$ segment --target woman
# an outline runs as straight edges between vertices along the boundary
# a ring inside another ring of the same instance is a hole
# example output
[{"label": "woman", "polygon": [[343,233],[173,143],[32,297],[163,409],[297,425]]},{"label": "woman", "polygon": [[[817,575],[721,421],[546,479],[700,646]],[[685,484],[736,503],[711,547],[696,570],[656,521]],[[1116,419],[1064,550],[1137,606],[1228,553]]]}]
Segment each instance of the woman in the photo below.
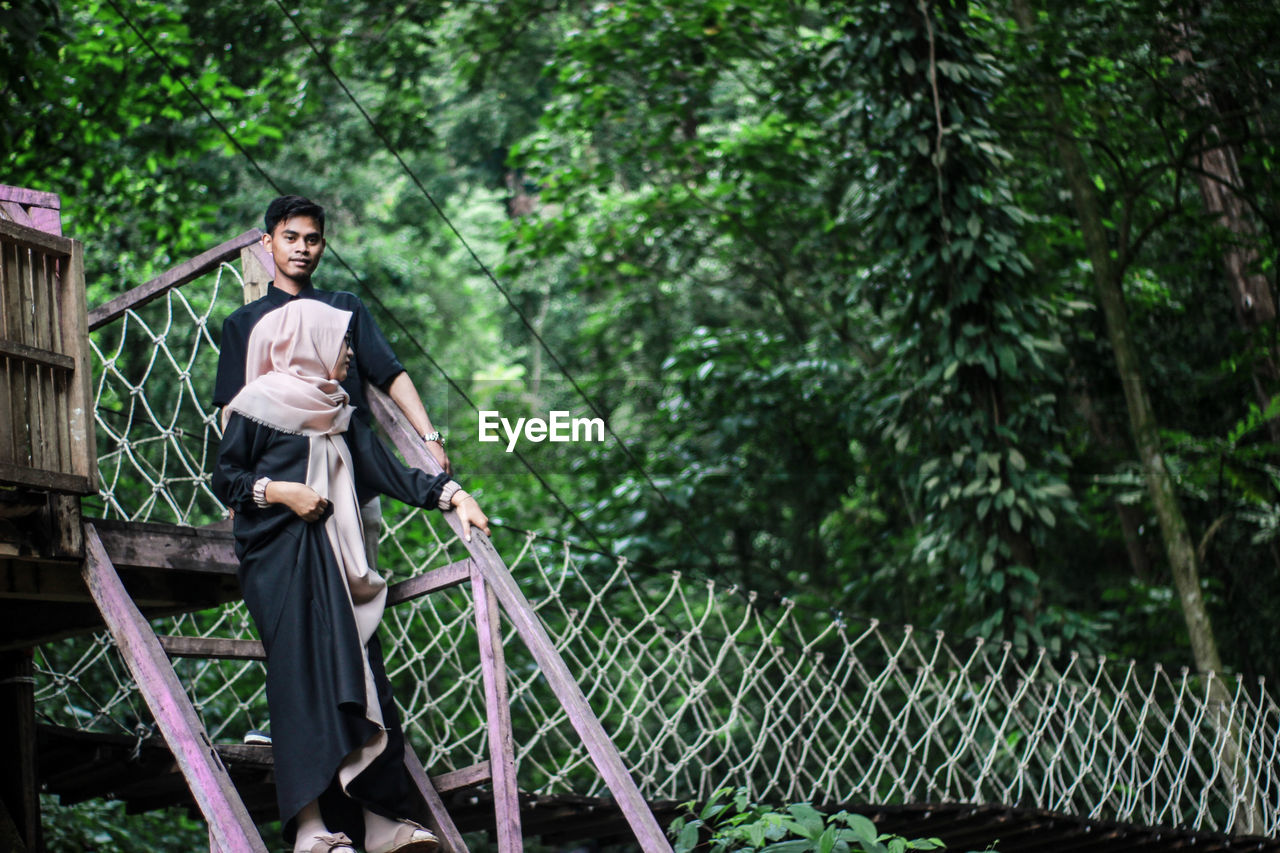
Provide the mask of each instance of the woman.
[{"label": "woman", "polygon": [[403,762],[404,743],[376,632],[386,600],[386,581],[367,565],[355,484],[416,506],[457,509],[468,542],[472,525],[488,533],[486,516],[471,497],[444,474],[434,477],[402,465],[358,418],[340,385],[352,357],[348,334],[352,314],[312,299],[297,299],[263,317],[249,339],[245,386],[232,400],[213,481],[214,493],[233,511],[241,590],[267,652],[267,695],[272,724],[277,795],[285,837],[296,853],[355,853],[352,839],[362,840],[368,853],[428,853],[439,845],[434,835],[406,817],[419,812],[418,802]]}]

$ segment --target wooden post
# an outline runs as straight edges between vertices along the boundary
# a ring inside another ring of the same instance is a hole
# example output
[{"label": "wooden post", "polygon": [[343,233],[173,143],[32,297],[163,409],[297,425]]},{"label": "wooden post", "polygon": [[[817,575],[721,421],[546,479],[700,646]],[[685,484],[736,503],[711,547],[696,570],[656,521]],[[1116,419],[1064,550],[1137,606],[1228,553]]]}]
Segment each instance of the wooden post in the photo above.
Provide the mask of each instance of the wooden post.
[{"label": "wooden post", "polygon": [[265,295],[268,284],[274,279],[274,261],[259,241],[243,247],[240,254],[244,289],[243,297],[245,305]]},{"label": "wooden post", "polygon": [[[78,241],[72,241],[69,259],[63,274],[66,279],[63,283],[61,298],[63,302],[59,314],[60,332],[64,346],[76,361],[75,369],[70,381],[72,385],[67,394],[68,406],[67,412],[71,471],[82,473],[89,478],[88,489],[96,492],[98,475],[95,424],[95,400],[92,384],[92,361],[90,355],[86,289],[84,284],[83,245]],[[79,538],[78,529],[75,538]]]},{"label": "wooden post", "polygon": [[[9,834],[16,835],[21,846],[15,849],[39,853],[44,850],[41,836],[36,747],[36,729],[34,699],[34,674],[31,649],[0,653],[0,807],[8,814]],[[0,829],[0,842],[5,840],[4,831]]]},{"label": "wooden post", "polygon": [[428,817],[428,827],[439,837],[442,853],[467,853],[468,849],[460,832],[448,812],[443,801],[418,757],[406,738],[405,745],[405,764],[427,807]]},{"label": "wooden post", "polygon": [[[671,853],[671,845],[622,761],[621,756],[600,723],[536,614],[516,583],[488,537],[473,531],[472,540],[466,545],[477,570],[528,648],[585,746],[645,853]],[[441,466],[425,451],[420,437],[408,423],[399,409],[384,392],[370,385],[365,385],[372,411],[407,463],[432,473],[439,473]],[[447,512],[445,518],[455,532],[461,537],[461,524],[455,512]]]},{"label": "wooden post", "polygon": [[235,788],[154,632],[134,603],[119,578],[92,523],[85,526],[86,561],[83,570],[85,581],[117,646],[189,786],[212,834],[211,849],[226,853],[267,853],[266,847]]},{"label": "wooden post", "polygon": [[481,572],[473,567],[472,574],[476,623],[486,703],[497,840],[499,853],[518,853],[523,849],[520,810],[505,663],[499,620],[500,616],[497,600]]}]

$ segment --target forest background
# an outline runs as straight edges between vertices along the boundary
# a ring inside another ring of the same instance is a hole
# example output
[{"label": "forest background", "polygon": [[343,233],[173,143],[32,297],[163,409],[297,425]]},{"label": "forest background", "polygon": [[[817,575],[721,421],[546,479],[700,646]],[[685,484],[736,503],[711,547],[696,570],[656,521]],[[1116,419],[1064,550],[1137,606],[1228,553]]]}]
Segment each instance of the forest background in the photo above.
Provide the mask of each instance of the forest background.
[{"label": "forest background", "polygon": [[[1018,652],[1104,654],[1276,679],[1280,616],[1280,365],[1274,295],[1280,216],[1275,135],[1280,125],[1280,52],[1272,3],[1016,0],[1011,2],[707,0],[391,2],[0,0],[2,182],[60,194],[65,232],[85,242],[91,306],[254,226],[276,191],[304,193],[328,207],[330,250],[317,281],[364,297],[416,380],[463,476],[498,522],[497,546],[513,548],[527,530],[630,561],[633,572],[680,572],[758,591],[766,609],[787,600],[816,619],[873,619],[1010,642]],[[561,410],[608,421],[604,443],[478,443],[476,409],[497,409],[512,420]]]}]

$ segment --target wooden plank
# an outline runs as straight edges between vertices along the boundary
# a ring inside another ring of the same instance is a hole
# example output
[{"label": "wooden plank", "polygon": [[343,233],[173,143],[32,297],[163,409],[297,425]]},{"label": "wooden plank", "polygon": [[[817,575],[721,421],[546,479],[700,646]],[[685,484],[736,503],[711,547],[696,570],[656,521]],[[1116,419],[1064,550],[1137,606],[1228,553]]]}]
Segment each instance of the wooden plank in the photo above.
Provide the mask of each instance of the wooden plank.
[{"label": "wooden plank", "polygon": [[48,252],[60,256],[66,256],[69,252],[70,239],[41,230],[0,219],[0,242],[38,251]]},{"label": "wooden plank", "polygon": [[33,228],[53,235],[62,236],[61,216],[59,210],[41,206],[37,207],[33,206],[27,210],[33,223]]},{"label": "wooden plank", "polygon": [[[0,419],[0,462],[16,462],[15,438],[13,424],[18,419],[19,413],[15,410],[16,402],[12,399],[11,382],[11,372],[18,366],[0,352],[0,410],[9,414]],[[8,283],[7,258],[11,250],[8,244],[0,239],[0,343],[9,341],[10,337],[8,330],[11,309],[10,302],[10,288]]]},{"label": "wooden plank", "polygon": [[92,524],[85,526],[86,556],[84,577],[124,660],[128,666],[159,728],[182,771],[220,849],[234,853],[267,853],[267,849],[169,662],[149,625],[133,603],[115,571]]},{"label": "wooden plank", "polygon": [[262,245],[260,240],[262,232],[258,230],[259,240],[241,250],[241,263],[243,287],[243,300],[246,305],[265,295],[269,283],[273,281],[275,272],[274,260]]},{"label": "wooden plank", "polygon": [[477,632],[486,705],[490,758],[495,814],[495,828],[499,853],[520,853],[523,849],[523,838],[520,824],[521,820],[507,682],[507,674],[502,643],[498,603],[493,591],[478,568],[473,567],[472,574]]},{"label": "wooden plank", "polygon": [[[32,258],[32,273],[33,289],[36,300],[35,313],[37,346],[53,352],[59,351],[57,340],[58,315],[61,309],[56,288],[58,281],[58,259],[42,253]],[[70,425],[58,416],[58,402],[62,371],[55,371],[43,365],[39,369],[41,385],[41,417],[44,428],[44,467],[66,473],[73,473],[62,447],[68,443],[65,437]]]},{"label": "wooden plank", "polygon": [[479,763],[440,774],[431,776],[431,781],[434,788],[438,793],[447,793],[489,783],[492,778],[489,761],[484,761]]},{"label": "wooden plank", "polygon": [[[431,787],[439,794],[448,793],[486,784],[491,780],[488,760],[476,764],[430,776]],[[272,745],[266,744],[219,743],[215,747],[225,761],[266,769],[273,767]]]},{"label": "wooden plank", "polygon": [[405,765],[427,808],[427,825],[439,840],[442,853],[467,853],[467,848],[461,834],[415,752],[406,739],[405,746]]},{"label": "wooden plank", "polygon": [[0,200],[0,211],[3,211],[3,218],[21,225],[35,229],[37,227],[35,222],[22,205],[16,202]]},{"label": "wooden plank", "polygon": [[77,475],[40,470],[24,464],[17,464],[0,461],[0,483],[26,486],[33,488],[51,490],[82,495],[91,494],[96,490],[87,478]]},{"label": "wooden plank", "polygon": [[0,184],[0,201],[16,202],[25,206],[36,206],[60,211],[60,196],[55,193],[35,190],[26,188]]},{"label": "wooden plank", "polygon": [[470,559],[467,558],[407,579],[392,586],[388,589],[387,605],[392,606],[411,601],[431,593],[446,589],[469,581],[471,577]]},{"label": "wooden plank", "polygon": [[93,331],[121,316],[127,311],[138,308],[163,295],[170,290],[183,285],[218,267],[222,263],[236,259],[243,247],[258,239],[261,232],[256,229],[252,229],[237,237],[217,246],[110,301],[90,311],[88,318],[88,331]]},{"label": "wooden plank", "polygon": [[[58,470],[47,460],[47,426],[44,422],[44,390],[42,386],[43,372],[38,364],[24,366],[26,403],[28,445],[32,468],[51,471]],[[39,295],[36,290],[34,270],[35,263],[43,254],[29,248],[23,248],[17,252],[22,324],[20,335],[20,340],[37,349],[48,350],[47,345],[39,339],[38,330]]]},{"label": "wooden plank", "polygon": [[83,533],[81,503],[78,494],[55,494],[48,494],[45,517],[48,521],[48,548],[50,557],[80,558],[83,554]]},{"label": "wooden plank", "polygon": [[[18,415],[11,399],[10,380],[10,371],[16,368],[17,363],[5,354],[0,352],[0,412],[6,412],[5,416],[0,418],[0,464],[12,464],[16,462],[14,423]],[[3,317],[0,315],[0,334],[3,334]],[[4,296],[0,293],[0,304]]]},{"label": "wooden plank", "polygon": [[76,362],[74,378],[68,389],[67,421],[70,444],[69,451],[74,472],[88,479],[91,489],[96,491],[98,478],[97,452],[94,417],[95,405],[92,387],[92,372],[89,342],[83,260],[83,244],[72,240],[67,263],[61,280],[62,290],[59,301],[63,307],[59,317],[65,353]]},{"label": "wooden plank", "polygon": [[234,550],[234,536],[228,531],[139,522],[96,521],[97,533],[114,565],[141,568],[173,569],[219,575],[237,575],[238,565]]},{"label": "wooden plank", "polygon": [[[537,616],[487,536],[475,533],[466,547],[485,581],[492,589],[505,614],[531,653],[588,751],[594,764],[614,796],[644,853],[671,853],[671,846],[613,745]],[[365,385],[372,411],[407,463],[431,473],[439,473],[441,467],[425,450],[420,438],[388,396],[378,388]],[[455,512],[447,512],[444,519],[461,538],[461,524]]]},{"label": "wooden plank", "polygon": [[[5,374],[0,380],[7,384],[9,403],[9,452],[2,458],[6,462],[26,469],[31,467],[29,440],[29,404],[26,386],[26,376],[28,365],[24,362],[9,360]],[[5,240],[0,242],[0,296],[4,303],[5,325],[0,330],[0,337],[18,345],[29,345],[22,335],[22,299],[19,255],[24,251],[17,243]],[[27,482],[24,480],[12,480],[12,482]]]},{"label": "wooden plank", "polygon": [[210,638],[179,636],[158,636],[160,645],[170,657],[194,657],[224,660],[265,660],[266,656],[262,642],[257,640],[222,638]]},{"label": "wooden plank", "polygon": [[0,339],[0,355],[13,360],[51,367],[66,371],[73,371],[76,365],[73,359],[58,352],[31,346],[15,341]]}]

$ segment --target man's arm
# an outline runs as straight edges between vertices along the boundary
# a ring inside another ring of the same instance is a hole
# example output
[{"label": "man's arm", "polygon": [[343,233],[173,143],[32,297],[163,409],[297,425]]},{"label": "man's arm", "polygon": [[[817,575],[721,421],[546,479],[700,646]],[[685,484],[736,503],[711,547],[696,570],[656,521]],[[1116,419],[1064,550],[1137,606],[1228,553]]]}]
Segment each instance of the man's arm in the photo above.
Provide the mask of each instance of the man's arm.
[{"label": "man's arm", "polygon": [[[402,371],[392,381],[387,389],[387,393],[401,410],[419,435],[427,435],[436,432],[421,400],[418,390],[407,372]],[[452,474],[451,465],[442,443],[437,440],[425,443],[425,448],[436,460],[446,473]]]},{"label": "man's arm", "polygon": [[[384,389],[404,414],[419,435],[427,435],[435,431],[416,387],[395,355],[383,333],[362,301],[352,294],[341,294],[351,302],[344,306],[354,313],[353,342],[360,379]],[[425,447],[447,473],[452,474],[451,465],[441,442],[427,442]]]},{"label": "man's arm", "polygon": [[225,431],[229,415],[226,406],[239,392],[244,385],[247,339],[241,318],[235,315],[224,321],[220,338],[220,350],[212,402],[215,407],[221,409],[221,425]]}]

